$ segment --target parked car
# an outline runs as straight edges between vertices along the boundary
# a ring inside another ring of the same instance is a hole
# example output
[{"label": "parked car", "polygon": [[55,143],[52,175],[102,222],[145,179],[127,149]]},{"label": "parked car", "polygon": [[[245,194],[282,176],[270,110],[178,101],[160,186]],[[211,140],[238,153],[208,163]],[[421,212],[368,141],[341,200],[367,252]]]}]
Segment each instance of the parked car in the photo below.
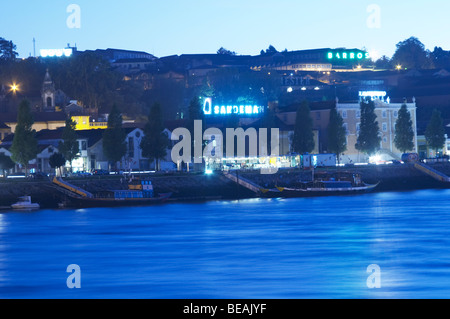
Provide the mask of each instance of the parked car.
[{"label": "parked car", "polygon": [[98,170],[95,170],[91,173],[94,175],[109,175],[109,171],[100,169],[96,169]]},{"label": "parked car", "polygon": [[34,179],[41,180],[46,179],[48,178],[48,174],[47,174],[43,172],[35,172],[37,173],[33,173],[29,175],[29,177]]},{"label": "parked car", "polygon": [[79,177],[84,177],[91,176],[92,174],[88,172],[80,171],[75,173],[74,172],[74,176]]}]

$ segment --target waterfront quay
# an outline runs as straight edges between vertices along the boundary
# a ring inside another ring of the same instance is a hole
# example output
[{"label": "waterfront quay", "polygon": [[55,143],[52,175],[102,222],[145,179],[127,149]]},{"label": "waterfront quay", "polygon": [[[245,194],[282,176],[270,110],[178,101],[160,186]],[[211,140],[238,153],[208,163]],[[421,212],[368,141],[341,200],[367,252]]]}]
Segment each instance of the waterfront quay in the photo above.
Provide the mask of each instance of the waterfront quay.
[{"label": "waterfront quay", "polygon": [[[252,182],[262,188],[283,187],[288,187],[297,182],[312,180],[312,173],[325,172],[336,172],[360,174],[365,182],[371,184],[379,183],[376,192],[400,191],[420,189],[448,188],[450,183],[441,182],[415,168],[413,164],[392,164],[390,165],[373,165],[349,167],[319,168],[313,170],[307,169],[281,169],[275,174],[262,174],[258,171],[252,170],[241,170],[232,172],[238,177]],[[142,176],[151,180],[156,193],[173,193],[167,203],[189,201],[231,200],[260,197],[259,194],[228,179],[223,172],[218,171],[209,174],[193,172],[187,173],[155,173]],[[39,203],[42,208],[57,208],[59,203],[64,200],[64,195],[55,189],[50,179],[40,180],[34,180],[26,179],[20,180],[0,179],[0,206],[7,207],[16,202],[18,197],[25,195],[31,196],[33,201]],[[112,189],[127,190],[129,177],[125,175],[94,176],[66,178],[70,183],[93,193]],[[435,170],[450,176],[450,162],[429,164]]]}]

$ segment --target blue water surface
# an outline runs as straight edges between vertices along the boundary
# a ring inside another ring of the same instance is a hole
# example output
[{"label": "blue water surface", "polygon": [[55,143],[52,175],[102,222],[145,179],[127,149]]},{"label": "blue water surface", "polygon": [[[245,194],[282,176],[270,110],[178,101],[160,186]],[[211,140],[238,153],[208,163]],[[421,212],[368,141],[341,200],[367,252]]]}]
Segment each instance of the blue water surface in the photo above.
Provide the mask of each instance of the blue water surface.
[{"label": "blue water surface", "polygon": [[[0,212],[0,298],[270,298],[450,298],[450,190],[425,190],[410,192],[378,193],[356,196],[286,199],[258,199],[169,204],[147,207],[105,208],[70,210],[41,210],[33,212]],[[70,289],[67,285],[67,267],[73,264],[79,265],[81,288]],[[369,288],[367,267],[373,264],[380,266],[380,288]]]}]

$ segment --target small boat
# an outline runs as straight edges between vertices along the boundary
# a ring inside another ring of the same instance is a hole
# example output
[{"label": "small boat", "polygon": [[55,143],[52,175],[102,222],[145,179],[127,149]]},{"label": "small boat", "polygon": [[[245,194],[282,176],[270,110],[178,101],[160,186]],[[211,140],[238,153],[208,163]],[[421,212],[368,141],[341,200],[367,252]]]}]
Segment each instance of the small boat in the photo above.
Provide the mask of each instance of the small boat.
[{"label": "small boat", "polygon": [[356,194],[369,192],[375,189],[379,183],[375,184],[367,184],[362,181],[360,174],[354,173],[339,172],[335,173],[328,173],[324,172],[315,175],[313,181],[301,182],[297,183],[291,187],[277,187],[270,189],[261,189],[261,193],[263,197],[301,197],[324,196],[330,196]]},{"label": "small boat", "polygon": [[145,206],[150,205],[161,204],[168,200],[171,197],[172,193],[162,193],[155,197],[145,198],[141,197],[141,192],[137,191],[127,191],[126,195],[121,194],[118,196],[114,196],[119,192],[123,191],[107,191],[100,193],[96,194],[94,198],[85,198],[74,196],[69,196],[70,206],[74,206],[79,208],[102,207],[130,206]]},{"label": "small boat", "polygon": [[34,209],[39,209],[40,207],[40,205],[36,203],[32,203],[31,200],[31,196],[21,196],[23,197],[19,197],[19,201],[11,206],[14,209],[27,209],[25,210]]},{"label": "small boat", "polygon": [[58,190],[67,195],[66,199],[69,204],[68,205],[82,208],[95,207],[131,206],[138,205],[148,205],[159,204],[164,202],[171,197],[172,193],[161,193],[155,196],[152,183],[147,179],[139,179],[131,180],[128,184],[128,189],[114,190],[104,190],[91,193],[79,187],[75,186],[60,179],[54,178],[53,182]]}]

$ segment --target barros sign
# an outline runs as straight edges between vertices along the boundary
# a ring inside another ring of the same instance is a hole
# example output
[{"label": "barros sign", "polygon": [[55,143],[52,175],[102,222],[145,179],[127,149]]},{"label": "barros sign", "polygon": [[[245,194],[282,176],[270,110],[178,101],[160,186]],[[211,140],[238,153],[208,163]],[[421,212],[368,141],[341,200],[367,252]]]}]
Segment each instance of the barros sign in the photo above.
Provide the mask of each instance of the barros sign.
[{"label": "barros sign", "polygon": [[361,60],[368,59],[370,58],[370,54],[366,52],[358,50],[332,50],[327,52],[327,59],[330,60]]}]

